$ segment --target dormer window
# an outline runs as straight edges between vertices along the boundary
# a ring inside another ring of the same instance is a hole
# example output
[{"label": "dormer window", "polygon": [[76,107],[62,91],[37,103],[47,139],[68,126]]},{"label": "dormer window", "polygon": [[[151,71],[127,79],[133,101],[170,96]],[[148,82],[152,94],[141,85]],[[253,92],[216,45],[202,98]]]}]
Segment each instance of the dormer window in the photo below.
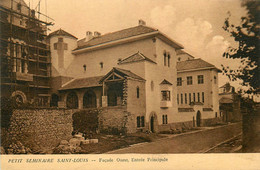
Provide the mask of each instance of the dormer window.
[{"label": "dormer window", "polygon": [[83,67],[84,71],[86,71],[86,64],[84,64]]}]

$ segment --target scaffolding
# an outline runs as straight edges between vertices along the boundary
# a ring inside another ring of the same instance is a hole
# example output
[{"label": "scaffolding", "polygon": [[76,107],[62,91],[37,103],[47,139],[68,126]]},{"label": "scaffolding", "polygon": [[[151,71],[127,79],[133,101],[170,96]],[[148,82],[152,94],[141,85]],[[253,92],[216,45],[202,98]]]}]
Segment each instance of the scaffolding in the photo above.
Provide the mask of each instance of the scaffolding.
[{"label": "scaffolding", "polygon": [[29,8],[23,0],[18,1],[12,0],[4,0],[0,2],[0,40],[1,74],[1,97],[14,97],[16,101],[25,103],[25,101],[37,107],[48,107],[50,102],[50,86],[51,64],[50,49],[48,44],[46,41],[47,31],[47,27],[54,24],[51,22],[46,22],[40,19],[41,16],[53,20],[40,12],[40,0],[36,8],[38,7],[38,11]]}]

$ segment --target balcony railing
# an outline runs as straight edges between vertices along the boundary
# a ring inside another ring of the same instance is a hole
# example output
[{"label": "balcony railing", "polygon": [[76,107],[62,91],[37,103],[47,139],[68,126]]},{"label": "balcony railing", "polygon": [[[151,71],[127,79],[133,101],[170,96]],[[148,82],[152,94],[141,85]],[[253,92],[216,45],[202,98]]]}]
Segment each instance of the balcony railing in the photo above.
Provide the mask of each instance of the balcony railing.
[{"label": "balcony railing", "polygon": [[161,101],[160,103],[160,107],[165,107],[163,108],[168,107],[172,107],[172,101]]}]

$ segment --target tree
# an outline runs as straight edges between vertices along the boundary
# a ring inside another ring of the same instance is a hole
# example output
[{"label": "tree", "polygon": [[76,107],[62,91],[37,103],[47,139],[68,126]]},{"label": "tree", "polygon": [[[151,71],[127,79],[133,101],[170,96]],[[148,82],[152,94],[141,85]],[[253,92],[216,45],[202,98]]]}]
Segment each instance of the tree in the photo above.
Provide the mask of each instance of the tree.
[{"label": "tree", "polygon": [[242,2],[242,6],[247,9],[247,16],[241,17],[241,21],[240,25],[236,26],[230,23],[230,14],[225,20],[224,24],[223,29],[229,33],[231,37],[233,37],[236,42],[238,42],[238,48],[229,47],[223,55],[223,57],[234,59],[240,59],[241,63],[240,67],[236,69],[232,69],[228,67],[222,66],[224,73],[233,81],[238,79],[242,80],[242,85],[250,88],[244,92],[251,94],[251,93],[255,94],[260,92],[259,72],[260,72],[259,66],[260,62],[259,55],[259,30],[260,26],[259,24],[260,8],[259,3],[260,5],[260,0],[248,0]]}]

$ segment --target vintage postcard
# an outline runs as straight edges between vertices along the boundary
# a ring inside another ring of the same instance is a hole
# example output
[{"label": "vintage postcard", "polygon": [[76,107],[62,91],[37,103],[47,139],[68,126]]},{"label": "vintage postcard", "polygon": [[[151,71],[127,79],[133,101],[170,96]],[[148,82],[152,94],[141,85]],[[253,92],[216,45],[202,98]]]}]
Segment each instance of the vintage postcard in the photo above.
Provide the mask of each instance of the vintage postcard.
[{"label": "vintage postcard", "polygon": [[121,0],[0,0],[1,92],[1,169],[156,169],[259,169],[260,135],[260,111],[259,54],[259,1],[251,0]]}]

